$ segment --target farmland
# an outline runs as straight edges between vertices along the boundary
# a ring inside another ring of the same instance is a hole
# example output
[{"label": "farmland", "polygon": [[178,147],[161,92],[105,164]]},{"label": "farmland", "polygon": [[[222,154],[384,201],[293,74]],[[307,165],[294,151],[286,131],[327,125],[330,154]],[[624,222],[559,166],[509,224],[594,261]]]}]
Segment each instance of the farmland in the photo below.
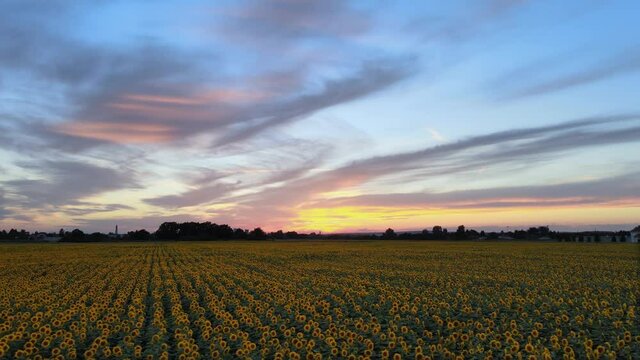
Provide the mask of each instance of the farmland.
[{"label": "farmland", "polygon": [[295,359],[358,358],[420,359],[437,358],[640,358],[640,328],[636,314],[640,285],[638,277],[638,247],[630,244],[497,243],[389,242],[222,242],[90,244],[0,244],[0,358],[154,358],[158,359],[255,358]]}]

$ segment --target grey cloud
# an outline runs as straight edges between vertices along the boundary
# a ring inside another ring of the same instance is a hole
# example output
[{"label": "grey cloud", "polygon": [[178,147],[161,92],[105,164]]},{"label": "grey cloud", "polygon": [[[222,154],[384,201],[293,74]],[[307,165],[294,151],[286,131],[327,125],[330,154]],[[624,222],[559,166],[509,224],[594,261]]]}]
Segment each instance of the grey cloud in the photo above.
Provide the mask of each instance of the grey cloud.
[{"label": "grey cloud", "polygon": [[467,40],[480,33],[488,27],[497,23],[508,14],[525,5],[530,1],[526,0],[482,0],[474,3],[466,13],[457,15],[452,14],[446,18],[432,16],[419,18],[409,24],[408,30],[422,32],[424,40],[431,41],[459,42]]},{"label": "grey cloud", "polygon": [[106,192],[126,188],[132,188],[138,186],[133,179],[134,173],[126,169],[115,169],[74,161],[41,161],[36,163],[22,164],[22,167],[41,174],[44,179],[27,179],[4,181],[3,185],[12,196],[20,199],[14,201],[26,208],[41,209],[45,207],[61,207],[59,206],[82,204],[81,199]]},{"label": "grey cloud", "polygon": [[[58,121],[26,117],[17,133],[31,135],[30,141],[40,148],[55,149],[65,152],[84,151],[103,146],[118,146],[117,142],[142,141],[178,144],[195,135],[212,134],[218,139],[214,146],[226,145],[247,140],[272,128],[300,120],[322,109],[358,99],[387,88],[415,72],[415,61],[406,58],[376,59],[363,62],[360,68],[341,78],[326,81],[321,91],[312,94],[300,73],[307,65],[293,65],[287,70],[257,67],[257,73],[230,80],[227,74],[211,71],[212,66],[220,62],[223,66],[225,59],[216,54],[184,51],[153,39],[142,39],[129,46],[97,46],[63,35],[56,29],[72,11],[73,5],[38,8],[34,5],[24,6],[16,2],[5,7],[15,15],[0,26],[0,64],[6,69],[20,70],[30,74],[34,79],[59,87],[68,105],[66,110],[50,115]],[[332,1],[294,4],[275,2],[247,4],[236,10],[235,26],[248,21],[252,26],[240,25],[248,32],[255,30],[262,36],[265,32],[277,37],[289,37],[297,40],[326,33],[363,32],[366,18],[342,2]],[[202,99],[203,93],[218,90],[245,91],[246,87],[266,97],[247,98],[239,103],[227,100],[224,95]],[[198,101],[192,103],[162,102],[162,98]],[[132,94],[144,95],[145,99],[130,100],[126,97]],[[282,18],[290,18],[296,21],[282,22]]]},{"label": "grey cloud", "polygon": [[68,214],[72,216],[81,216],[98,213],[102,213],[111,212],[119,210],[133,210],[134,208],[130,206],[121,204],[95,204],[82,202],[77,204],[82,206],[70,207],[68,206],[64,208],[64,213]]},{"label": "grey cloud", "polygon": [[333,37],[354,36],[362,33],[368,29],[371,24],[367,13],[353,9],[346,1],[332,0],[320,0],[297,2],[282,0],[268,0],[266,1],[252,1],[232,9],[223,22],[222,29],[225,35],[241,41],[248,45],[257,46],[262,48],[273,47],[273,50],[280,49],[294,41],[318,37]]},{"label": "grey cloud", "polygon": [[538,207],[609,203],[617,201],[640,200],[640,173],[630,173],[603,179],[547,185],[517,186],[455,191],[440,193],[427,192],[415,193],[377,194],[338,198],[315,203],[316,206],[383,206],[441,208],[482,208],[522,206],[534,206]]},{"label": "grey cloud", "polygon": [[67,84],[78,84],[86,80],[96,73],[96,68],[101,68],[102,63],[105,52],[99,48],[94,48],[56,35],[56,28],[61,20],[66,18],[71,7],[65,4],[50,2],[46,3],[27,1],[23,3],[18,1],[3,4],[3,12],[12,15],[6,17],[0,26],[0,63],[5,69],[9,68],[25,70],[29,71],[44,79],[58,81]]},{"label": "grey cloud", "polygon": [[260,182],[260,185],[271,185],[276,184],[281,182],[290,181],[300,178],[308,174],[312,170],[316,168],[321,162],[322,158],[312,158],[307,161],[303,164],[299,165],[295,167],[280,169],[275,170],[273,175]]},{"label": "grey cloud", "polygon": [[207,186],[197,187],[193,189],[177,195],[170,195],[147,199],[143,200],[147,203],[157,206],[168,208],[179,208],[199,205],[211,202],[225,196],[229,195],[229,192],[234,189],[237,185],[224,183],[216,183]]},{"label": "grey cloud", "polygon": [[518,129],[477,136],[451,143],[410,152],[375,157],[354,162],[338,168],[319,173],[253,194],[239,197],[235,199],[257,212],[266,207],[276,204],[283,209],[295,207],[314,201],[315,194],[356,186],[385,176],[396,175],[418,170],[426,177],[465,172],[480,167],[490,167],[498,165],[584,147],[640,141],[639,127],[629,127],[619,130],[611,130],[595,129],[587,131],[590,127],[614,123],[638,122],[640,117],[632,115],[590,118],[534,128]]},{"label": "grey cloud", "polygon": [[[260,218],[267,210],[274,222],[283,224],[295,216],[295,208],[314,203],[316,195],[325,192],[334,191],[355,186],[390,175],[403,176],[416,171],[423,178],[457,174],[483,167],[489,168],[509,163],[518,164],[524,159],[542,161],[548,155],[585,147],[637,141],[639,128],[627,126],[619,130],[602,129],[602,126],[623,125],[640,120],[635,114],[614,116],[588,118],[551,125],[532,128],[517,129],[476,136],[456,142],[427,148],[417,151],[374,157],[353,162],[344,166],[283,182],[273,182],[265,189],[251,194],[229,197],[225,200],[238,203],[235,213],[229,211],[229,216],[239,221],[246,221],[252,218]],[[173,206],[181,201],[181,197],[168,197],[164,205]],[[487,199],[486,206],[508,206],[508,202],[494,203]]]},{"label": "grey cloud", "polygon": [[11,211],[5,208],[7,202],[4,195],[4,191],[0,188],[0,220],[4,219],[9,217],[12,213]]},{"label": "grey cloud", "polygon": [[300,119],[322,109],[341,104],[347,103],[385,89],[415,73],[415,64],[413,58],[403,58],[399,59],[389,59],[365,62],[356,74],[348,77],[326,82],[322,91],[316,94],[303,95],[293,100],[276,106],[268,113],[255,123],[229,132],[215,146],[220,146],[250,138],[270,128]]},{"label": "grey cloud", "polygon": [[[457,174],[483,168],[487,168],[502,164],[522,164],[523,160],[530,164],[546,160],[549,154],[558,154],[583,148],[637,142],[640,137],[640,127],[627,127],[619,130],[598,130],[594,131],[578,130],[553,134],[530,141],[511,144],[507,143],[500,147],[483,151],[480,149],[472,154],[460,156],[454,159],[445,158],[443,162],[436,161],[430,164],[427,169],[420,170],[415,177]],[[408,165],[409,169],[414,168]]]},{"label": "grey cloud", "polygon": [[543,80],[532,80],[523,83],[523,77],[511,76],[507,79],[503,77],[497,84],[500,87],[504,88],[501,98],[514,99],[543,95],[565,90],[627,74],[640,71],[640,51],[635,49],[609,58],[584,70],[577,71],[563,74],[553,78],[546,78],[544,73],[548,68],[548,66],[541,67],[536,69],[528,69],[530,75],[525,78],[545,79]]},{"label": "grey cloud", "polygon": [[205,168],[195,168],[196,173],[189,181],[190,185],[195,186],[204,186],[209,185],[214,182],[224,178],[228,175],[227,174],[213,169]]},{"label": "grey cloud", "polygon": [[[442,159],[472,149],[477,149],[517,141],[534,140],[521,146],[529,147],[520,151],[519,155],[535,155],[536,151],[549,152],[556,151],[560,148],[567,148],[571,146],[568,141],[573,140],[573,146],[591,146],[591,143],[566,135],[566,131],[585,128],[593,125],[634,121],[640,120],[640,115],[618,115],[606,117],[594,117],[545,126],[510,130],[472,137],[455,142],[404,153],[376,157],[354,162],[339,170],[342,173],[348,173],[379,176],[397,171],[404,171],[414,169],[417,161],[421,167],[427,161]],[[503,149],[495,149],[496,153],[491,156],[483,152],[482,157],[490,162],[511,154],[516,155],[513,149]],[[599,138],[597,134],[591,133],[591,138],[598,142],[615,140],[608,137]],[[618,132],[613,132],[613,137],[620,136]],[[534,148],[541,141],[543,144]],[[578,138],[582,133],[577,133]]]},{"label": "grey cloud", "polygon": [[[177,110],[176,115],[163,118],[125,114],[101,107],[99,121],[114,121],[108,119],[116,119],[155,124],[161,124],[174,127],[174,134],[182,138],[205,132],[213,132],[219,136],[214,146],[218,147],[250,139],[265,131],[294,121],[298,121],[322,109],[352,101],[382,90],[409,76],[414,70],[413,62],[409,59],[401,59],[388,59],[364,62],[354,75],[337,80],[327,81],[319,93],[296,95],[290,100],[273,99],[271,104],[251,103],[244,106],[231,106],[220,103],[205,104],[191,107],[188,111],[182,113],[180,106],[172,108]],[[295,89],[290,89],[282,97],[286,99],[295,93]],[[95,109],[88,108],[86,114],[95,113]],[[150,89],[152,95],[167,95],[162,93],[158,94]],[[180,96],[185,94],[169,94]]]},{"label": "grey cloud", "polygon": [[[201,168],[195,169],[196,173],[187,177],[190,190],[177,194],[168,195],[145,199],[146,203],[156,206],[171,209],[221,202],[228,198],[232,198],[234,191],[250,189],[256,187],[269,186],[284,182],[289,182],[304,176],[321,164],[329,148],[316,142],[307,143],[294,141],[283,145],[285,149],[279,149],[275,154],[271,148],[265,155],[254,154],[256,161],[255,166],[261,171],[270,174],[261,180],[247,183],[239,181],[231,183],[231,176],[242,176],[243,172],[253,170],[242,167],[232,170],[220,171],[207,168]],[[224,183],[222,179],[228,179]],[[264,159],[260,156],[269,157]]]}]

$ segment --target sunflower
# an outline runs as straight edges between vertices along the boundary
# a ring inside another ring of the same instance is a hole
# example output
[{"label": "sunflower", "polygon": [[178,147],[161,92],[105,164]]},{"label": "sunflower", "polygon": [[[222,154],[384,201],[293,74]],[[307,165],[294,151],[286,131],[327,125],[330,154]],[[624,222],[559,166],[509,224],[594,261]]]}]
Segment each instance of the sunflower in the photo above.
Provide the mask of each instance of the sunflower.
[{"label": "sunflower", "polygon": [[530,353],[534,351],[534,347],[531,343],[527,343],[525,346],[525,351]]}]

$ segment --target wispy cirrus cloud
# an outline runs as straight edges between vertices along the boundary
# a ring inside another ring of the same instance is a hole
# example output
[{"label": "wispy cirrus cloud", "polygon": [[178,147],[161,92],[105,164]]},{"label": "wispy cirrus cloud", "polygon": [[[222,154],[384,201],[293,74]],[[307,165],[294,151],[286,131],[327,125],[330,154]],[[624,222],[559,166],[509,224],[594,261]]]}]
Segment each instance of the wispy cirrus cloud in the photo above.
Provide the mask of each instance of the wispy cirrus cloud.
[{"label": "wispy cirrus cloud", "polygon": [[[47,15],[55,9],[46,7],[41,11],[27,11],[28,7],[13,4],[15,16],[3,25],[3,45],[0,49],[0,65],[33,74],[35,78],[59,87],[69,105],[68,110],[55,121],[30,120],[25,122],[23,130],[41,138],[48,145],[64,151],[83,151],[98,146],[118,144],[170,143],[184,140],[189,137],[209,134],[215,137],[217,146],[248,140],[264,131],[302,119],[322,109],[352,101],[382,90],[411,75],[416,69],[408,58],[378,57],[362,61],[359,67],[344,71],[343,77],[326,78],[318,91],[309,90],[306,77],[300,77],[302,64],[292,64],[286,71],[265,66],[231,81],[225,73],[213,74],[209,70],[212,63],[224,63],[225,59],[216,53],[183,50],[158,39],[144,39],[125,46],[98,46],[70,37],[65,37],[55,30],[57,18]],[[317,36],[366,31],[366,17],[342,2],[332,1],[294,4],[274,1],[249,3],[235,8],[225,25],[231,33],[265,41],[263,34],[270,34],[280,45],[285,38],[295,42]],[[60,19],[74,6],[69,5],[58,8]],[[328,19],[336,26],[325,26]]]},{"label": "wispy cirrus cloud", "polygon": [[527,5],[531,1],[525,0],[483,0],[474,3],[463,11],[447,16],[440,16],[430,15],[421,17],[409,23],[408,27],[411,31],[420,33],[422,38],[427,41],[440,41],[455,44],[466,41],[485,32],[488,27],[494,26],[506,18],[511,13]]},{"label": "wispy cirrus cloud", "polygon": [[230,192],[236,188],[237,184],[220,183],[207,184],[209,185],[200,186],[176,195],[168,195],[143,200],[149,204],[166,208],[179,208],[199,205],[215,201],[225,196],[228,196]]},{"label": "wispy cirrus cloud", "polygon": [[6,180],[2,182],[8,195],[13,198],[12,203],[25,209],[61,208],[66,205],[73,205],[86,204],[83,199],[106,192],[126,188],[134,188],[139,186],[134,178],[135,174],[131,169],[123,168],[117,169],[95,165],[78,161],[58,161],[46,160],[25,164],[21,164],[22,168],[29,169],[36,172],[39,176],[32,179]]},{"label": "wispy cirrus cloud", "polygon": [[[489,169],[502,168],[509,164],[518,164],[522,161],[543,157],[550,158],[565,152],[584,148],[640,141],[640,126],[632,126],[640,121],[640,117],[633,115],[601,117],[583,119],[545,126],[510,130],[476,136],[450,143],[434,146],[419,150],[374,157],[353,162],[337,168],[318,173],[252,194],[240,196],[236,200],[242,213],[248,216],[258,216],[269,208],[269,214],[278,218],[281,223],[285,223],[294,217],[299,209],[316,204],[324,199],[323,194],[351,188],[358,188],[364,184],[386,176],[419,173],[423,180],[464,173],[481,167]],[[613,182],[605,182],[592,186],[605,193],[607,188]],[[626,125],[622,129],[612,130],[601,126],[614,123]],[[504,194],[527,190],[523,188],[502,189]],[[524,203],[501,203],[504,207],[517,207],[525,204]],[[624,177],[625,182],[633,177]],[[496,193],[501,190],[493,189]]]},{"label": "wispy cirrus cloud", "polygon": [[324,38],[328,37],[338,39],[348,36],[355,36],[363,33],[371,27],[369,16],[361,11],[354,9],[349,2],[335,0],[302,2],[283,0],[269,0],[267,1],[250,1],[246,4],[229,9],[225,13],[225,19],[222,23],[221,27],[225,35],[244,42],[246,45],[257,46],[261,48],[274,47],[273,51],[280,47],[299,43],[299,41],[311,38]]},{"label": "wispy cirrus cloud", "polygon": [[12,213],[9,209],[6,208],[7,201],[4,196],[5,194],[4,190],[0,189],[0,220],[4,219],[9,217]]},{"label": "wispy cirrus cloud", "polygon": [[640,50],[635,48],[613,56],[579,70],[571,70],[562,74],[551,76],[546,74],[550,67],[545,61],[543,66],[526,67],[527,76],[517,76],[523,71],[514,71],[508,77],[504,76],[497,82],[493,84],[500,92],[500,98],[507,99],[518,99],[536,96],[540,96],[562,91],[629,74],[640,72]]},{"label": "wispy cirrus cloud", "polygon": [[640,199],[640,184],[637,180],[640,174],[633,172],[601,179],[584,181],[576,181],[545,185],[514,186],[468,190],[462,190],[438,193],[434,192],[377,194],[335,198],[319,201],[313,206],[324,207],[353,206],[411,208],[439,209],[448,208],[478,208],[539,207],[557,207],[595,204],[638,203]]},{"label": "wispy cirrus cloud", "polygon": [[260,117],[243,122],[248,124],[233,129],[215,144],[219,146],[248,139],[268,129],[301,119],[317,111],[356,100],[385,89],[415,73],[415,66],[413,60],[408,58],[371,61],[363,63],[358,71],[353,75],[340,79],[327,81],[319,93],[303,95],[268,109]]}]

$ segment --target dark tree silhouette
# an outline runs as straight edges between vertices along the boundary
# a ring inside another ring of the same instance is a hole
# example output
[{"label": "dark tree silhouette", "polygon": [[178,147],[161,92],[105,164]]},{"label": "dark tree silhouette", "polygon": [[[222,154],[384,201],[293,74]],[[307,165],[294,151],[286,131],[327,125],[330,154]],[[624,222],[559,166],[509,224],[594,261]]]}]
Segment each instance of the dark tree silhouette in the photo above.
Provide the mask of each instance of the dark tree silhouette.
[{"label": "dark tree silhouette", "polygon": [[140,241],[146,241],[151,239],[151,235],[147,230],[144,229],[140,230],[127,232],[127,238],[131,240]]},{"label": "dark tree silhouette", "polygon": [[250,232],[248,238],[254,240],[265,240],[267,239],[267,235],[260,227],[256,228]]},{"label": "dark tree silhouette", "polygon": [[383,233],[382,238],[385,239],[394,239],[398,236],[397,235],[393,229],[389,228]]},{"label": "dark tree silhouette", "polygon": [[158,239],[171,240],[178,239],[179,235],[179,228],[177,222],[166,222],[161,224],[159,228],[156,232],[156,236]]}]

